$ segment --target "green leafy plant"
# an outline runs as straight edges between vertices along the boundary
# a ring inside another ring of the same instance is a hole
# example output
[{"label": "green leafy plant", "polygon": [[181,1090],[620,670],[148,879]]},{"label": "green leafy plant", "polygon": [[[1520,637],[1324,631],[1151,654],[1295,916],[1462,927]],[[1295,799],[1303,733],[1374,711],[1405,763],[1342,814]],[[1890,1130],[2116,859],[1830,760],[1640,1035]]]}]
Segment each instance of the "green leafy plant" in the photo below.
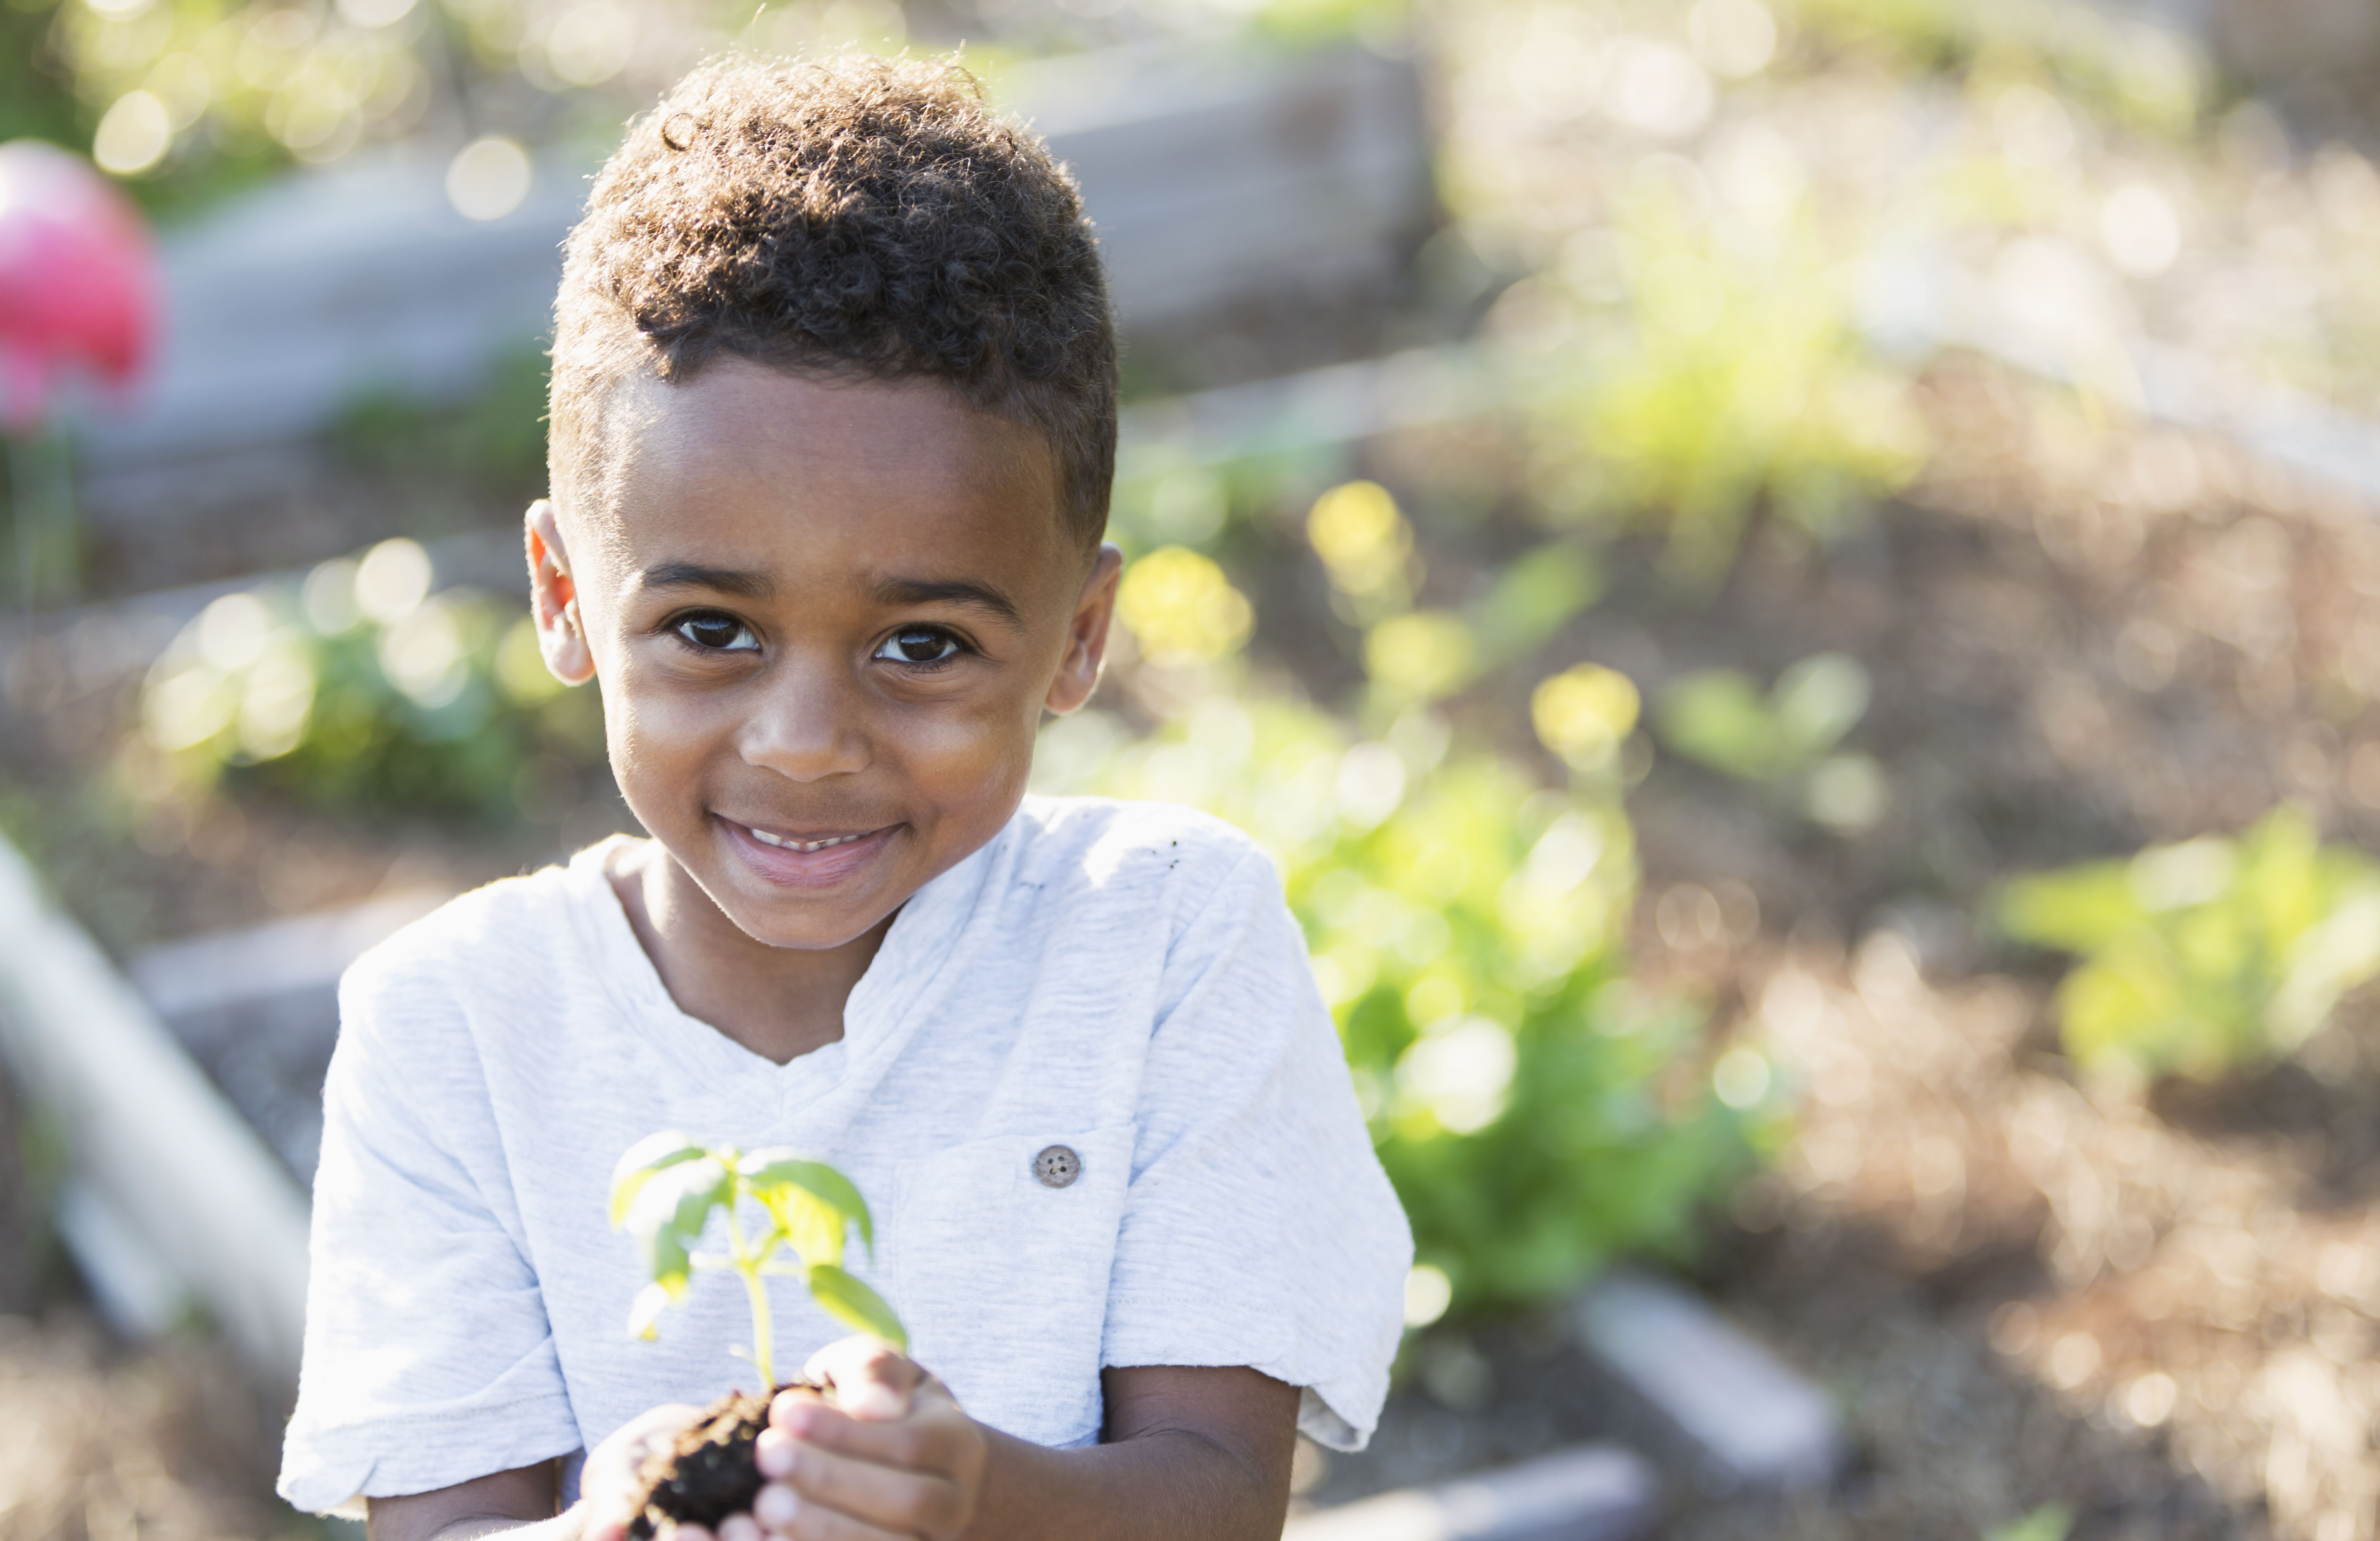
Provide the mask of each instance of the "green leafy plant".
[{"label": "green leafy plant", "polygon": [[523,84],[565,98],[578,92],[599,119],[615,103],[650,95],[683,67],[674,54],[637,46],[639,31],[731,38],[753,53],[784,55],[858,46],[897,50],[906,32],[897,0],[806,0],[768,7],[696,0],[641,21],[610,4],[551,18],[521,0],[428,4],[421,0],[366,0],[325,9],[225,6],[218,0],[165,0],[98,7],[55,0],[18,0],[0,11],[26,15],[1,32],[27,37],[32,68],[0,72],[0,80],[32,98],[23,105],[0,92],[1,117],[55,132],[69,124],[103,170],[136,182],[152,201],[167,204],[216,191],[291,163],[331,164],[374,142],[417,131],[426,115],[457,136],[478,127],[464,103]]},{"label": "green leafy plant", "polygon": [[2066,1050],[2082,1066],[2210,1078],[2236,1065],[2289,1052],[2325,1022],[2342,993],[2380,975],[2380,866],[2351,847],[2322,845],[2307,815],[2284,805],[2237,839],[2209,837],[2150,848],[2127,860],[2095,862],[2018,880],[1998,906],[2000,929],[2015,940],[2079,954],[2082,961],[2060,983],[2055,998]]},{"label": "green leafy plant", "polygon": [[[750,1357],[769,1388],[776,1386],[773,1335],[766,1280],[783,1275],[799,1278],[820,1306],[845,1324],[905,1351],[908,1337],[899,1319],[877,1292],[842,1267],[848,1232],[856,1225],[864,1244],[872,1247],[872,1223],[857,1188],[832,1167],[781,1147],[747,1152],[699,1145],[672,1131],[650,1135],[625,1153],[616,1166],[609,1202],[612,1224],[630,1234],[643,1252],[651,1280],[633,1304],[628,1327],[638,1337],[653,1338],[662,1311],[686,1295],[697,1270],[733,1270],[744,1282],[755,1324]],[[715,1212],[722,1216],[728,1250],[723,1256],[695,1251]],[[747,1232],[742,1213],[747,1204],[763,1217],[758,1232]]]},{"label": "green leafy plant", "polygon": [[262,788],[343,811],[510,817],[532,809],[574,766],[600,764],[603,746],[600,700],[593,691],[565,689],[544,668],[532,624],[516,602],[462,587],[431,593],[432,563],[419,545],[401,539],[317,566],[301,584],[274,581],[217,598],[172,643],[153,664],[141,694],[140,734],[183,783]]},{"label": "green leafy plant", "polygon": [[1769,177],[1779,195],[1752,212],[1732,237],[1701,217],[1696,200],[1653,168],[1616,190],[1611,245],[1536,282],[1536,303],[1574,328],[1583,345],[1519,369],[1538,445],[1540,490],[1549,506],[1607,523],[1653,528],[1663,533],[1665,568],[1686,585],[1706,588],[1730,567],[1748,520],[1762,506],[1813,536],[1830,536],[1875,497],[1906,485],[1924,464],[1927,439],[1900,374],[1873,358],[1855,322],[1848,270],[1829,250],[1799,191],[1800,168],[1791,166]]},{"label": "green leafy plant", "polygon": [[1656,717],[1662,741],[1672,752],[1736,779],[1755,783],[1786,784],[1809,818],[1849,833],[1875,824],[1889,795],[1881,770],[1868,756],[1833,753],[1866,711],[1870,698],[1870,678],[1860,662],[1845,654],[1825,652],[1789,666],[1765,696],[1750,677],[1733,670],[1708,670],[1681,677],[1660,695]]},{"label": "green leafy plant", "polygon": [[1685,675],[1662,693],[1657,714],[1662,739],[1673,751],[1742,781],[1772,781],[1807,769],[1832,749],[1866,712],[1871,686],[1864,667],[1845,654],[1827,653],[1805,659],[1786,669],[1765,698],[1749,676],[1733,670],[1711,670]]}]

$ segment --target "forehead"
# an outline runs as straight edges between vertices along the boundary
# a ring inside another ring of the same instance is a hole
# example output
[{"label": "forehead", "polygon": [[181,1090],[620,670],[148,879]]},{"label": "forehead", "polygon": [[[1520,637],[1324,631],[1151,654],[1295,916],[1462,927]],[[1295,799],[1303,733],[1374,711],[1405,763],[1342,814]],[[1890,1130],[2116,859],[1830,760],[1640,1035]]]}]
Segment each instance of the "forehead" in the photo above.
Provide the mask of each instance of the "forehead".
[{"label": "forehead", "polygon": [[1014,578],[1065,566],[1054,458],[1039,432],[971,406],[941,381],[820,377],[728,358],[675,385],[645,376],[623,384],[606,406],[599,508],[605,542],[640,564],[654,558],[726,562],[793,580],[843,567],[995,566]]}]

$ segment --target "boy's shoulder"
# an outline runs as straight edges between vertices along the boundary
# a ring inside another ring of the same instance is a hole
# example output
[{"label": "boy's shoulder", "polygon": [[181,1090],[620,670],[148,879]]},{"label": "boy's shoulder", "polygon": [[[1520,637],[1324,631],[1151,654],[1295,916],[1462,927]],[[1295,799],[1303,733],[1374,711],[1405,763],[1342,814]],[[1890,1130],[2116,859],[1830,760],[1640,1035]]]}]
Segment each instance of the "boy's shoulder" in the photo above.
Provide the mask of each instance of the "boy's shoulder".
[{"label": "boy's shoulder", "polygon": [[1090,796],[1027,795],[1014,821],[1017,880],[1046,884],[1058,880],[1105,887],[1125,874],[1155,876],[1172,890],[1211,888],[1244,868],[1263,872],[1264,880],[1278,887],[1278,876],[1263,848],[1244,831],[1220,818],[1180,804]]},{"label": "boy's shoulder", "polygon": [[612,841],[581,852],[570,861],[491,882],[458,895],[397,930],[360,955],[346,971],[341,989],[379,993],[392,989],[444,989],[483,971],[499,970],[514,977],[535,973],[542,963],[557,960],[569,950],[589,885],[603,883],[602,856]]}]

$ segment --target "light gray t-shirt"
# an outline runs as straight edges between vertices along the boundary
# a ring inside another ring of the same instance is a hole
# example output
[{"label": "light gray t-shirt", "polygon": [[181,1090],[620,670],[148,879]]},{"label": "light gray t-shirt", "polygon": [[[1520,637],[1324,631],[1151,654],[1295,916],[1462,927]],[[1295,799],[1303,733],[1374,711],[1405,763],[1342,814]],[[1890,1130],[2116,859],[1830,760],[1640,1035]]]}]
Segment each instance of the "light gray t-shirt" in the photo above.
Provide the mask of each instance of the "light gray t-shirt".
[{"label": "light gray t-shirt", "polygon": [[[998,837],[913,896],[847,1002],[844,1038],[780,1067],[677,1009],[637,939],[605,875],[619,842],[461,897],[371,951],[345,977],[313,1214],[311,1278],[299,1400],[287,1433],[280,1493],[303,1511],[432,1489],[587,1449],[661,1401],[705,1402],[758,1374],[728,1351],[751,1340],[741,1283],[724,1272],[698,1273],[686,1303],[662,1315],[658,1342],[631,1340],[625,1324],[645,1278],[636,1246],[606,1223],[608,1177],[624,1149],[663,1128],[744,1148],[790,1145],[842,1168],[877,1213],[877,1246],[847,1260],[901,1312],[918,1358],[984,1423],[1047,1446],[1087,1445],[1101,1430],[1101,1366],[1246,1365],[1304,1389],[1300,1426],[1327,1446],[1359,1449],[1376,1421],[1400,1333],[1410,1232],[1370,1146],[1334,1031],[1269,858],[1230,825],[1170,805],[1031,797]],[[781,1376],[845,1331],[783,1278],[771,1292]],[[1060,1188],[1036,1179],[1035,1156],[1054,1144],[1078,1153],[1080,1177]]]}]

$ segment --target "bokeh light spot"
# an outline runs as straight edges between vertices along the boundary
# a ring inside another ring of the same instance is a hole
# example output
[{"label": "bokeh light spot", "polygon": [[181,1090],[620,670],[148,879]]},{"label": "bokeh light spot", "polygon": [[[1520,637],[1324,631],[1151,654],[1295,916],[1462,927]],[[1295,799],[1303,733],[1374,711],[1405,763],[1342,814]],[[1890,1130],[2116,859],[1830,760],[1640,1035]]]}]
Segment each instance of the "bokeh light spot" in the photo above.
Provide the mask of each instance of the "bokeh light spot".
[{"label": "bokeh light spot", "polygon": [[483,222],[498,220],[516,210],[526,199],[531,186],[532,169],[528,154],[516,141],[499,136],[487,136],[472,141],[457,152],[447,172],[445,186],[450,203],[467,218]]},{"label": "bokeh light spot", "polygon": [[173,140],[172,116],[163,100],[142,89],[121,96],[102,118],[94,135],[92,157],[101,169],[118,176],[133,176],[150,170],[164,159]]}]

